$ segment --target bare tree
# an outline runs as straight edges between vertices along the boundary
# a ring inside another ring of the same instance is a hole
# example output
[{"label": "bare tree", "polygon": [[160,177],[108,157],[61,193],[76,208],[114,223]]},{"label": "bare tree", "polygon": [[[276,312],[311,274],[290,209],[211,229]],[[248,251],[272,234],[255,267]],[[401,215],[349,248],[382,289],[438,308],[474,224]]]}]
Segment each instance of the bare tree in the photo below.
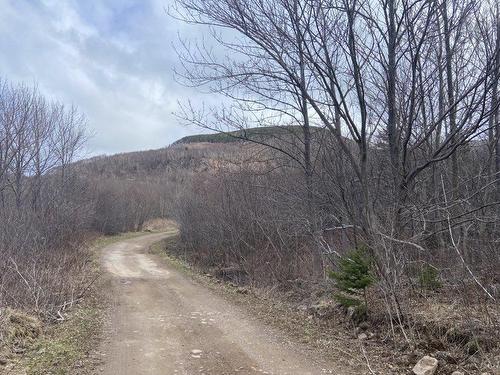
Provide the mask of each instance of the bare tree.
[{"label": "bare tree", "polygon": [[58,173],[64,176],[68,167],[75,159],[85,139],[84,119],[74,106],[69,112],[60,104],[49,101],[41,95],[36,86],[16,85],[1,80],[0,87],[0,208],[0,259],[0,304],[33,309],[40,313],[52,313],[70,299],[75,298],[75,294],[86,282],[79,273],[84,272],[86,257],[83,251],[82,240],[89,225],[92,202],[84,190],[82,182],[74,178],[57,178]]},{"label": "bare tree", "polygon": [[[337,179],[339,168],[318,169],[320,159],[310,160],[314,191],[324,191],[328,185],[336,190],[329,215],[336,218],[348,218],[377,255],[380,274],[392,283],[400,279],[402,260],[401,243],[421,251],[426,240],[436,235],[445,247],[449,240],[446,222],[461,230],[466,223],[480,223],[474,213],[499,204],[489,194],[486,203],[472,200],[484,188],[481,168],[466,175],[461,163],[471,157],[469,149],[480,145],[486,132],[494,133],[498,81],[497,64],[499,51],[495,44],[490,45],[488,55],[477,56],[483,42],[476,36],[478,14],[491,13],[494,7],[474,1],[391,1],[309,0],[251,1],[231,0],[215,1],[177,0],[176,16],[188,22],[207,26],[212,30],[213,42],[224,48],[225,56],[216,55],[209,46],[182,44],[180,56],[186,70],[180,75],[189,84],[208,87],[212,91],[225,95],[233,107],[207,114],[191,113],[192,107],[185,107],[185,118],[201,126],[220,130],[220,124],[238,130],[253,123],[248,118],[254,118],[258,126],[269,126],[295,116],[306,140],[311,125],[319,126],[329,137],[310,137],[304,149],[325,150],[326,160],[342,160],[344,178]],[[327,179],[328,171],[334,171],[331,181]],[[307,152],[301,160],[307,164]],[[293,151],[286,156],[297,158]]]}]

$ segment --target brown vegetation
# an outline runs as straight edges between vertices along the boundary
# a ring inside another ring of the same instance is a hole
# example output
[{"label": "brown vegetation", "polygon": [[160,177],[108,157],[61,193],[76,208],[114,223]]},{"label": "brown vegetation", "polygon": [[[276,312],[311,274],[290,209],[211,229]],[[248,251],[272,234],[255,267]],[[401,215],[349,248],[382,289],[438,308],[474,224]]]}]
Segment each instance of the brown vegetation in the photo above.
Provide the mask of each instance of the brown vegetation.
[{"label": "brown vegetation", "polygon": [[79,151],[85,139],[84,126],[86,121],[75,108],[65,108],[62,104],[46,101],[34,87],[16,86],[0,81],[0,301],[0,305],[26,309],[55,318],[70,304],[77,299],[89,281],[85,279],[86,257],[83,252],[83,239],[85,231],[89,227],[92,209],[92,201],[85,188],[85,184],[72,173],[71,163]]},{"label": "brown vegetation", "polygon": [[[277,288],[287,293],[294,284],[307,291],[310,285],[333,285],[327,274],[338,270],[350,250],[363,248],[370,257],[370,274],[376,282],[365,291],[368,309],[357,316],[381,327],[380,340],[411,351],[434,352],[459,348],[454,361],[475,370],[496,365],[490,361],[498,351],[499,322],[500,274],[500,128],[499,116],[500,47],[500,13],[496,2],[458,1],[191,0],[177,0],[172,13],[188,22],[212,27],[214,42],[231,55],[221,56],[201,44],[182,42],[177,51],[184,68],[177,76],[188,85],[201,86],[226,97],[226,107],[206,113],[186,105],[178,117],[223,135],[194,137],[161,150],[100,157],[71,164],[84,138],[82,116],[74,109],[45,101],[34,89],[0,83],[0,304],[34,310],[55,318],[85,290],[83,238],[92,230],[108,234],[143,229],[148,219],[169,217],[179,223],[182,243],[176,253],[199,267],[239,285]],[[353,309],[335,306],[336,312],[353,315]],[[233,32],[219,35],[219,27]],[[473,326],[463,323],[474,316]]]},{"label": "brown vegetation", "polygon": [[[226,97],[225,105],[207,112],[185,105],[178,115],[187,122],[254,143],[252,164],[241,154],[233,158],[233,164],[216,164],[212,173],[192,177],[191,188],[178,198],[175,212],[185,247],[184,254],[193,262],[234,281],[261,285],[282,285],[297,279],[322,280],[330,269],[337,270],[350,248],[365,248],[373,260],[371,271],[377,282],[368,292],[373,302],[371,315],[381,318],[390,338],[403,340],[410,349],[422,345],[420,336],[442,331],[423,318],[425,297],[444,307],[456,299],[483,315],[475,330],[498,336],[500,180],[499,113],[498,88],[500,72],[500,15],[495,2],[419,1],[248,1],[234,0],[214,1],[178,0],[172,14],[191,23],[212,26],[213,42],[229,54],[222,56],[212,52],[212,46],[181,41],[178,51],[183,67],[177,74],[187,85],[199,86]],[[488,350],[498,350],[495,345],[472,343],[463,343],[465,356],[479,357]],[[287,128],[303,131],[278,132],[273,138],[253,138],[249,128]],[[470,313],[460,308],[462,320]],[[239,146],[243,154],[252,146]],[[220,29],[233,31],[219,34]]]}]

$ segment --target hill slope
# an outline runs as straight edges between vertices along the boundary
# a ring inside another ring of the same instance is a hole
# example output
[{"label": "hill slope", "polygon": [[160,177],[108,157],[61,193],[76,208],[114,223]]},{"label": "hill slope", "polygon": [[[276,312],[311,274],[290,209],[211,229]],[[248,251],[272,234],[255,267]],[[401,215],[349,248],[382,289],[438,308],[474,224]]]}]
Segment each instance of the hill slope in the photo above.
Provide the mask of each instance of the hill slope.
[{"label": "hill slope", "polygon": [[[273,139],[279,139],[292,136],[301,138],[303,135],[303,128],[299,126],[274,126],[270,127],[260,127],[244,129],[233,131],[208,134],[201,134],[184,137],[173,143],[174,145],[181,144],[185,144],[205,142],[210,143],[226,143],[247,141],[256,141],[264,142]],[[322,132],[324,128],[316,127],[311,127],[312,134]]]}]

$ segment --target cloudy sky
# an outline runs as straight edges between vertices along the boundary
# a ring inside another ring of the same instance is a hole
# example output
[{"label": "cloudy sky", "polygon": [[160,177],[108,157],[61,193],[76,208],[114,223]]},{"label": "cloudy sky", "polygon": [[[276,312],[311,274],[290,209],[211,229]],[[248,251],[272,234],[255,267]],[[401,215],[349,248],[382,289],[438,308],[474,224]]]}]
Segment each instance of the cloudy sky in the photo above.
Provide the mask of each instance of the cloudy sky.
[{"label": "cloudy sky", "polygon": [[41,91],[46,95],[69,104],[74,103],[86,114],[90,128],[94,134],[88,145],[88,153],[94,155],[164,147],[184,135],[195,133],[200,130],[181,125],[172,114],[177,108],[177,101],[201,97],[195,90],[185,88],[175,82],[173,71],[177,59],[172,47],[180,35],[196,38],[197,31],[169,17],[165,11],[170,0],[0,0],[0,76],[14,82],[36,83]]}]

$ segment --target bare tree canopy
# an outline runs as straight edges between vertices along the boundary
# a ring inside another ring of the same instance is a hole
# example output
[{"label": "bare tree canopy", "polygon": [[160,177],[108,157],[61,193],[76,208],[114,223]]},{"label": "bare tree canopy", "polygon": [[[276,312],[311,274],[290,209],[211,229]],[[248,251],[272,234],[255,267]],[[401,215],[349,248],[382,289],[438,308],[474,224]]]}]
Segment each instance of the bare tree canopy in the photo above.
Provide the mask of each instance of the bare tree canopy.
[{"label": "bare tree canopy", "polygon": [[[394,284],[400,284],[406,264],[423,252],[429,254],[450,249],[466,273],[487,298],[494,299],[492,292],[483,285],[469,264],[478,261],[473,252],[489,243],[499,245],[500,192],[498,92],[500,69],[500,21],[498,3],[492,2],[443,0],[335,1],[311,0],[177,0],[170,13],[186,22],[206,26],[211,36],[210,42],[181,40],[177,49],[183,67],[176,75],[186,85],[202,87],[225,98],[222,106],[196,111],[187,102],[178,115],[187,122],[216,131],[239,130],[238,136],[278,151],[304,172],[303,200],[309,202],[304,219],[320,258],[324,256],[323,236],[327,227],[352,228],[375,256],[378,271],[387,292],[400,310]],[[303,131],[275,140],[252,139],[245,136],[245,128],[299,127]]]}]

